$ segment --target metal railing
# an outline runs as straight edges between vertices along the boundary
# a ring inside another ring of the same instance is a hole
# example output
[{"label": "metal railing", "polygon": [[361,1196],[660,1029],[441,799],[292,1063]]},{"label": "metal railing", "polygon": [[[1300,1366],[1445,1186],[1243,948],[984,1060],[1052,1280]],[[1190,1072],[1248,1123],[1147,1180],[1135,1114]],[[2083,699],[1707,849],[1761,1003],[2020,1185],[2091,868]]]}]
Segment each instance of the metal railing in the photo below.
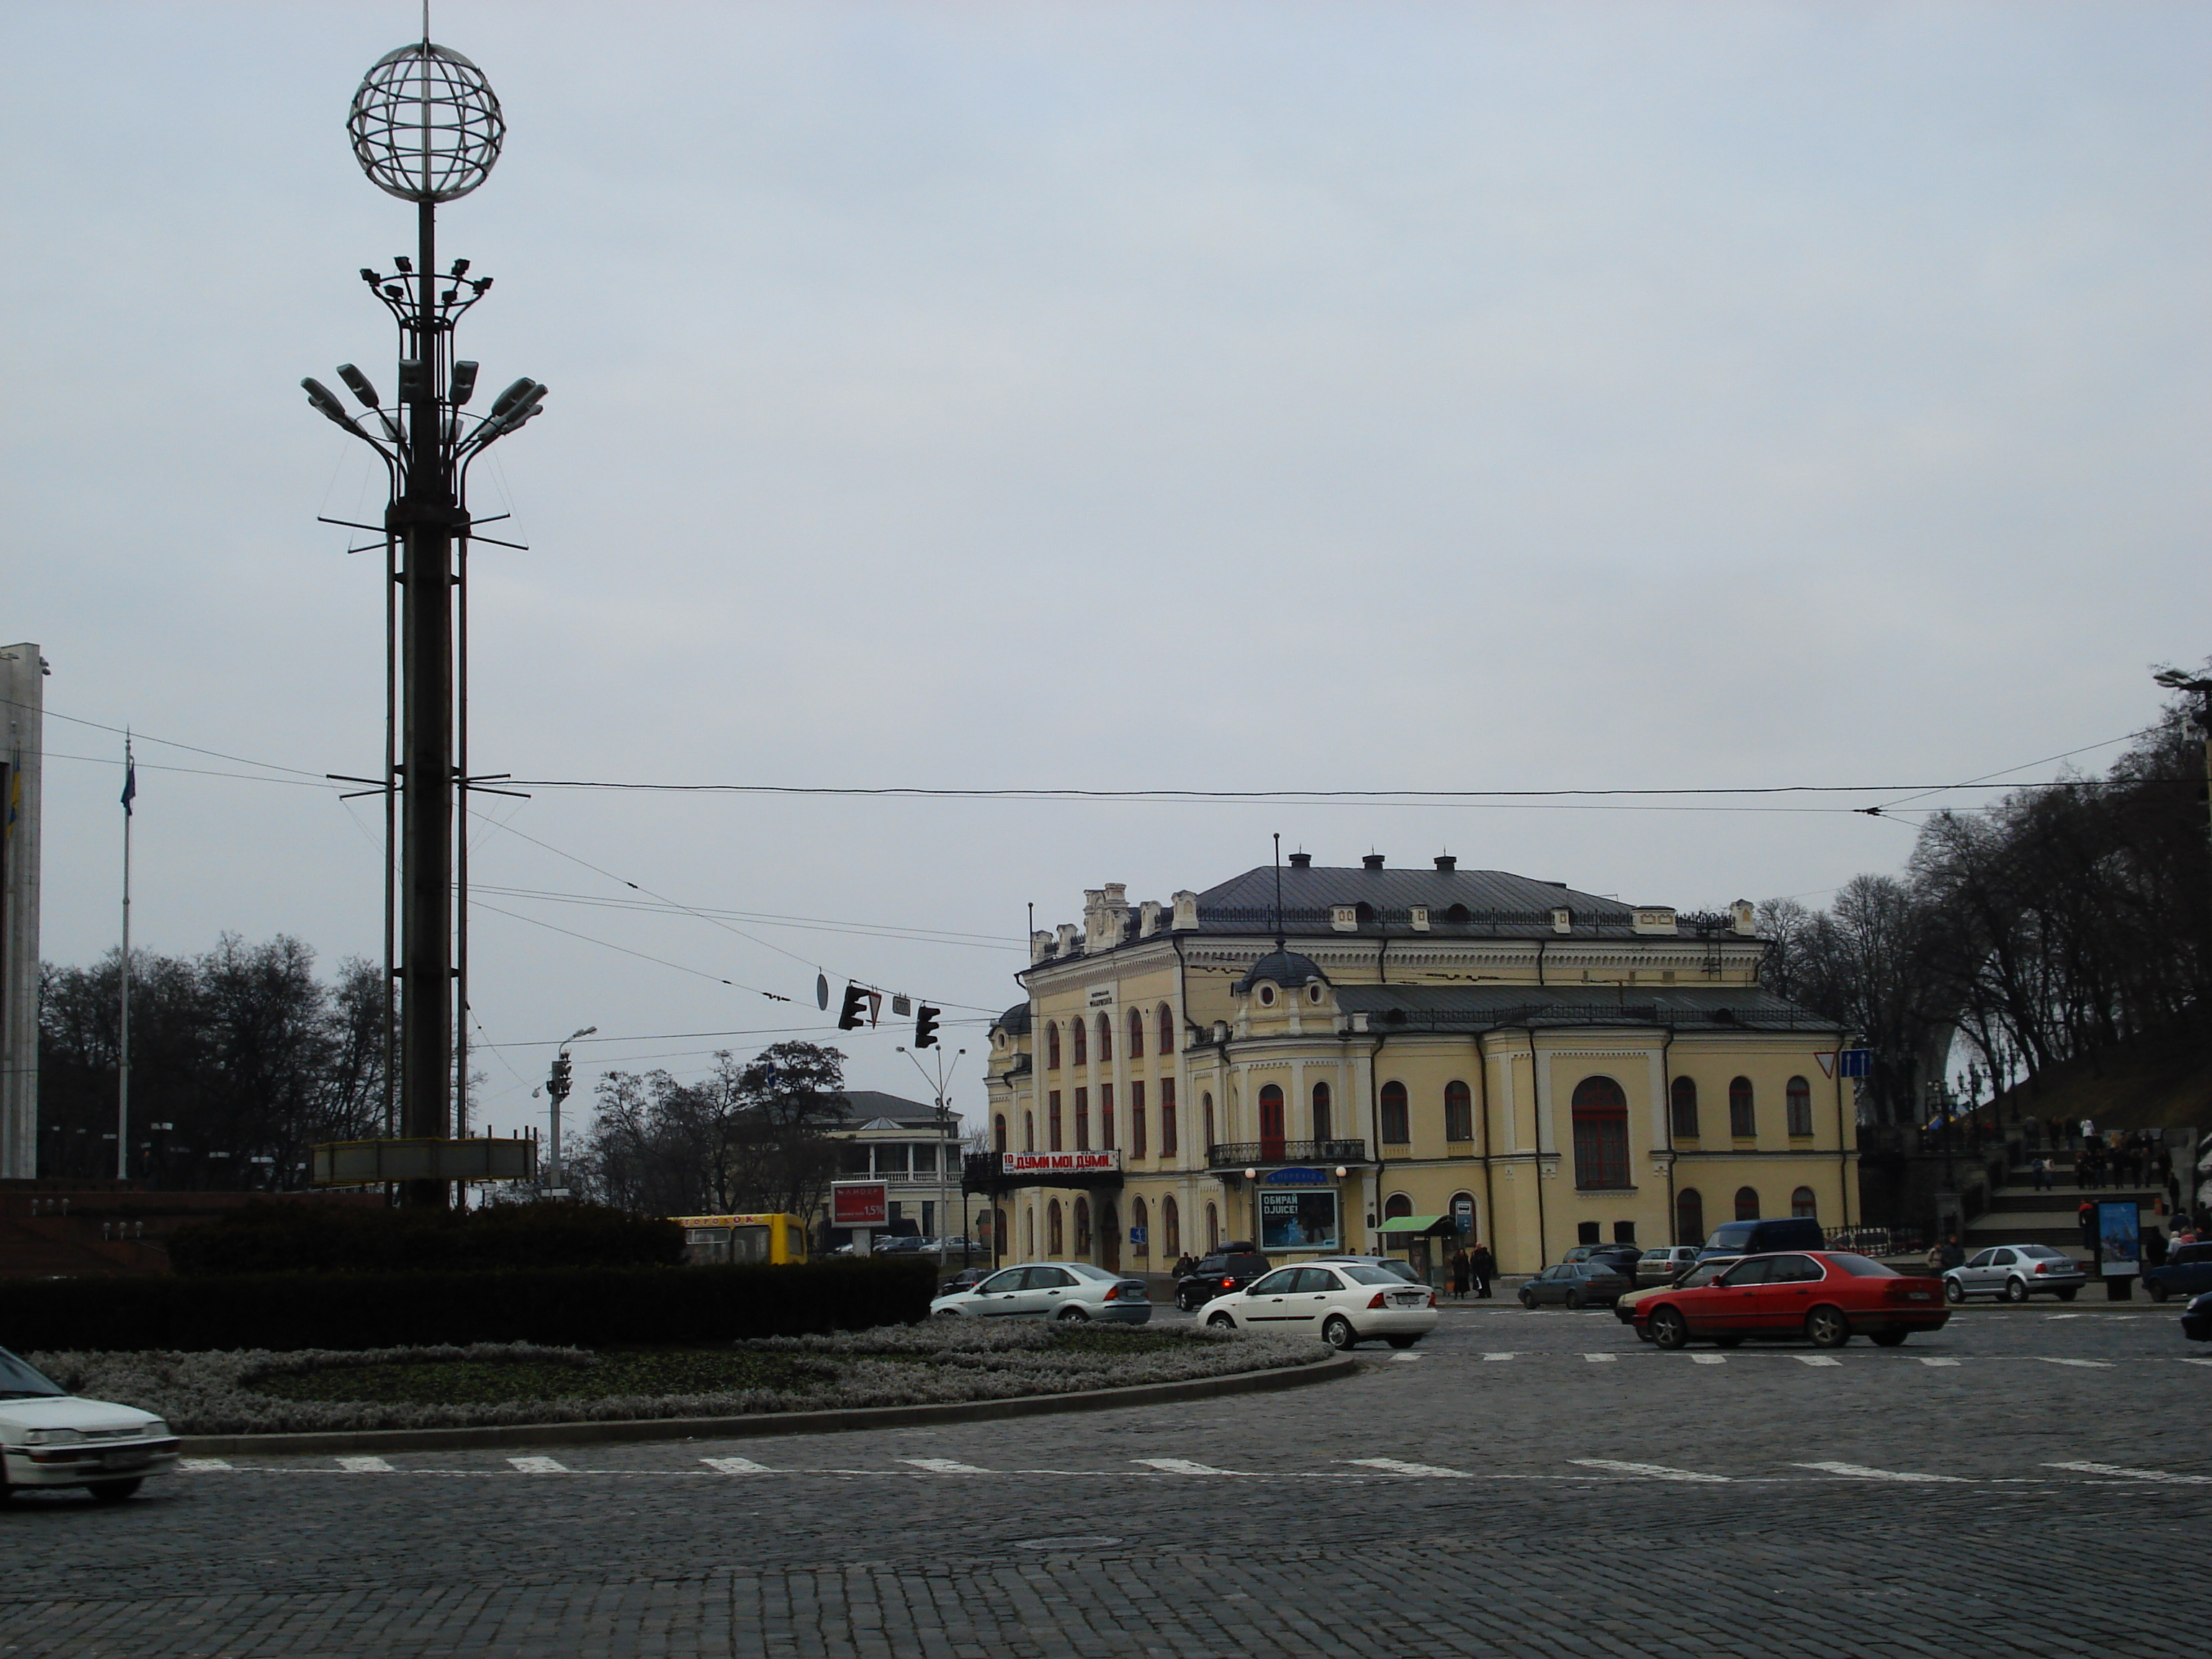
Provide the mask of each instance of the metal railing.
[{"label": "metal railing", "polygon": [[1364,1139],[1285,1140],[1212,1144],[1207,1149],[1207,1166],[1213,1169],[1317,1163],[1364,1164],[1368,1161]]}]

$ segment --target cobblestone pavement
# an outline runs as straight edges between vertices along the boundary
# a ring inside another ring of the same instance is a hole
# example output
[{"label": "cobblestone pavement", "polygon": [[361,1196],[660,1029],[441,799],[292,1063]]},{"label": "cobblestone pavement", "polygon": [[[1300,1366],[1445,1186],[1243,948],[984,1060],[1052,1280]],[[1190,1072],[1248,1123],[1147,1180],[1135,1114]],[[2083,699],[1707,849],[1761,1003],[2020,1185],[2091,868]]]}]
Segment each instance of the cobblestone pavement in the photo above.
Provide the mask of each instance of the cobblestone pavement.
[{"label": "cobblestone pavement", "polygon": [[711,1656],[1505,1655],[2170,1655],[2200,1644],[2186,1609],[2190,1528],[2212,1519],[2212,1448],[2203,1431],[2212,1357],[2180,1339],[2172,1312],[1976,1308],[1896,1351],[1772,1346],[1661,1354],[1607,1316],[1504,1306],[1454,1312],[1413,1358],[1378,1352],[1356,1379],[1285,1395],[920,1431],[574,1449],[543,1457],[483,1452],[229,1461],[151,1483],[131,1504],[101,1509],[74,1494],[21,1498],[0,1517],[0,1656]]}]

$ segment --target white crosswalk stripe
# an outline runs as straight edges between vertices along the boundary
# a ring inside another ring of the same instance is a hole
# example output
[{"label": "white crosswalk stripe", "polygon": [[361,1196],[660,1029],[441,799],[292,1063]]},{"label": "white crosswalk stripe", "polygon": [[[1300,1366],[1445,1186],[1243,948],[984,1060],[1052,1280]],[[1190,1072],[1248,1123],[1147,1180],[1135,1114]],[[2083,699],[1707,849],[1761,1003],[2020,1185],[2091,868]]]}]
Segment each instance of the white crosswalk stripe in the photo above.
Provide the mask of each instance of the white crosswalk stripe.
[{"label": "white crosswalk stripe", "polygon": [[230,1470],[233,1467],[228,1461],[218,1458],[187,1457],[179,1459],[178,1468],[184,1472],[212,1472]]},{"label": "white crosswalk stripe", "polygon": [[1439,1466],[1424,1464],[1389,1458],[1365,1458],[1345,1461],[1352,1465],[1412,1476],[1435,1478],[1470,1479],[1474,1478],[1465,1472]]},{"label": "white crosswalk stripe", "polygon": [[2162,1484],[2212,1484],[2212,1476],[2185,1474],[2129,1468],[2088,1462],[2050,1462],[2047,1467],[2067,1469],[2070,1471]]},{"label": "white crosswalk stripe", "polygon": [[1136,1458],[1131,1461],[1164,1473],[1202,1475],[1229,1474],[1234,1472],[1193,1461],[1170,1457]]},{"label": "white crosswalk stripe", "polygon": [[1799,1354],[1794,1356],[1800,1363],[1810,1366],[1838,1366],[1843,1362],[1832,1356],[1820,1354]]},{"label": "white crosswalk stripe", "polygon": [[1423,1356],[1411,1352],[1400,1352],[1393,1354],[1390,1358],[1395,1362],[1413,1362],[1421,1359]]},{"label": "white crosswalk stripe", "polygon": [[553,1458],[543,1456],[514,1456],[506,1460],[516,1471],[526,1474],[555,1474],[569,1472],[564,1464]]},{"label": "white crosswalk stripe", "polygon": [[901,1458],[896,1461],[933,1473],[948,1474],[988,1474],[992,1471],[975,1465],[947,1458]]},{"label": "white crosswalk stripe", "polygon": [[1618,1355],[1609,1352],[1585,1352],[1583,1357],[1588,1363],[1613,1363],[1617,1361]]},{"label": "white crosswalk stripe", "polygon": [[2112,1363],[2080,1358],[2033,1356],[2045,1363],[2081,1368],[2107,1369],[2114,1368]]},{"label": "white crosswalk stripe", "polygon": [[1482,1354],[1482,1360],[1489,1362],[1510,1361],[1516,1358],[1516,1353],[1512,1352],[1486,1352]]},{"label": "white crosswalk stripe", "polygon": [[1865,1479],[1911,1483],[1960,1482],[1963,1477],[1920,1473],[1885,1470],[1844,1462],[1820,1461],[1797,1463],[1796,1467],[1814,1469],[1838,1475]]},{"label": "white crosswalk stripe", "polygon": [[351,1473],[394,1473],[392,1465],[380,1456],[342,1456],[337,1459],[341,1468]]},{"label": "white crosswalk stripe", "polygon": [[1923,1366],[1935,1367],[1956,1367],[1960,1365],[1960,1360],[1954,1358],[1930,1357],[1920,1357],[1919,1361]]},{"label": "white crosswalk stripe", "polygon": [[1567,1461],[1579,1466],[1660,1480],[1701,1483],[1729,1483],[1729,1477],[1651,1464],[1601,1458],[1575,1458]]},{"label": "white crosswalk stripe", "polygon": [[2212,1358],[2182,1357],[2180,1362],[2197,1365],[2212,1366]]},{"label": "white crosswalk stripe", "polygon": [[717,1458],[710,1457],[699,1460],[705,1465],[720,1473],[730,1474],[775,1473],[769,1467],[744,1457],[732,1456]]},{"label": "white crosswalk stripe", "polygon": [[1725,1354],[1711,1353],[1694,1353],[1689,1356],[1692,1363],[1704,1365],[1723,1365],[1728,1364],[1728,1358]]}]

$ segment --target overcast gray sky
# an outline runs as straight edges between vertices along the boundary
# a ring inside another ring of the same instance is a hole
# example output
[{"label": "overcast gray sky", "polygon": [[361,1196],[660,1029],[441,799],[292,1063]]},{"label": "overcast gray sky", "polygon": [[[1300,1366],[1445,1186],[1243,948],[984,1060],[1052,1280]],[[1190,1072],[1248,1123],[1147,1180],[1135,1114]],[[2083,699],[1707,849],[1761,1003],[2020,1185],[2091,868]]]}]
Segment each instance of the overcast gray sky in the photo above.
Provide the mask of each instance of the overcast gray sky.
[{"label": "overcast gray sky", "polygon": [[[1975,777],[2121,737],[2155,711],[2146,665],[2205,654],[2209,11],[2190,4],[598,4],[439,0],[432,33],[486,69],[512,124],[497,172],[441,218],[443,246],[498,281],[462,337],[493,386],[527,372],[553,392],[476,494],[532,550],[477,556],[474,763],[523,777],[765,783],[1249,789],[1926,783]],[[315,516],[371,517],[381,485],[295,384],[353,359],[387,382],[394,343],[353,272],[410,247],[411,214],[358,175],[343,122],[362,71],[417,27],[410,4],[71,4],[0,7],[0,164],[6,181],[3,636],[45,647],[51,710],[314,775],[373,770],[380,750],[380,568]],[[933,942],[742,923],[787,955],[698,920],[489,893],[476,922],[474,1003],[489,1041],[523,1044],[599,1024],[584,1064],[700,1069],[719,1040],[652,1036],[811,1027],[816,967],[982,1010],[1012,1002],[1027,901],[1048,927],[1105,880],[1159,899],[1265,860],[1273,830],[1327,864],[1434,855],[1683,907],[1825,890],[1904,858],[1911,830],[1843,810],[1670,811],[688,799],[549,791],[486,806],[478,881],[605,901],[641,886],[688,905],[981,937]],[[303,786],[154,769],[263,769],[143,745],[136,938],[163,951],[290,931],[333,960],[379,945],[374,807]],[[115,940],[118,811],[110,734],[50,719],[45,954],[83,963]],[[519,1046],[487,1060],[489,1120],[512,1127],[550,1049]],[[923,1092],[882,1033],[848,1042],[855,1085]]]}]

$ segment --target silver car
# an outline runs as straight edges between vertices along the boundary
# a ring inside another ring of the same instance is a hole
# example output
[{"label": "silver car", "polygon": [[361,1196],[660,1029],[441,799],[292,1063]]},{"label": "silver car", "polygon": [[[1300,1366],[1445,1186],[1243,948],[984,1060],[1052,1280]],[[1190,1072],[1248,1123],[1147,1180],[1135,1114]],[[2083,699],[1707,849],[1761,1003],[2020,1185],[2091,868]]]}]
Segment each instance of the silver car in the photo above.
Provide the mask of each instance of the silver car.
[{"label": "silver car", "polygon": [[2048,1293],[2069,1303],[2087,1279],[2082,1267],[2063,1251],[2047,1244],[2020,1243],[1983,1249],[1960,1266],[1943,1273],[1945,1301],[1955,1305],[1978,1295],[1996,1296],[2013,1303],[2027,1302],[2033,1294]]},{"label": "silver car", "polygon": [[971,1287],[938,1297],[930,1306],[935,1317],[1004,1318],[1015,1317],[1046,1319],[1068,1322],[1096,1322],[1134,1324],[1148,1323],[1152,1310],[1147,1288],[1143,1279],[1115,1273],[1084,1262],[1036,1262],[1007,1267]]},{"label": "silver car", "polygon": [[1634,1276],[1638,1287],[1669,1285],[1686,1270],[1695,1263],[1700,1253],[1700,1247],[1692,1245],[1659,1246],[1648,1250],[1636,1261]]}]

